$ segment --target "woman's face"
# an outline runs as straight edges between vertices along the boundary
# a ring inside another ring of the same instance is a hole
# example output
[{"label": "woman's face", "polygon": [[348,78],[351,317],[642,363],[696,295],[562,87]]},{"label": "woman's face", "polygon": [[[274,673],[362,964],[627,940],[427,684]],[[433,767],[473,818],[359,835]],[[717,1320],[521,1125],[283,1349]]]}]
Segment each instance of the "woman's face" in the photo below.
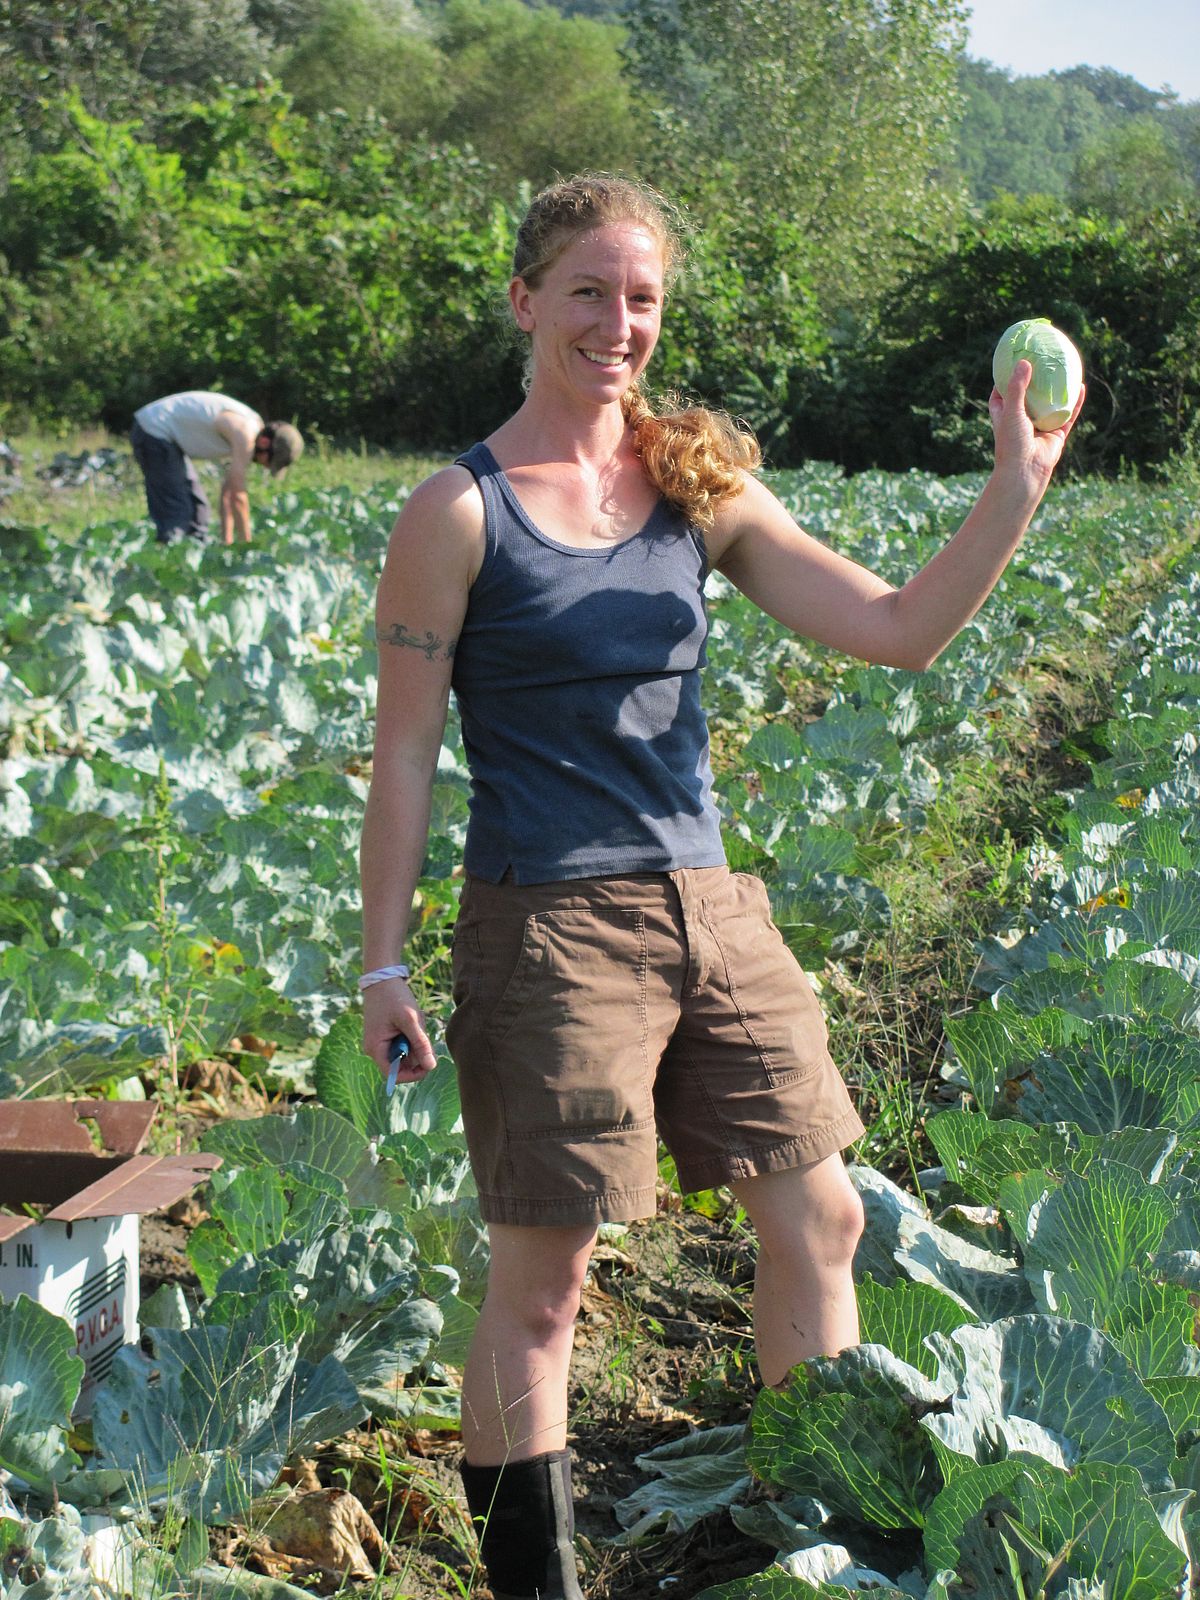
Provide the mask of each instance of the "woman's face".
[{"label": "woman's face", "polygon": [[658,339],[664,295],[662,246],[642,223],[626,222],[601,225],[575,237],[546,271],[535,289],[514,277],[509,292],[518,326],[532,338],[534,386],[566,387],[572,395],[599,404],[617,401],[646,367]]}]

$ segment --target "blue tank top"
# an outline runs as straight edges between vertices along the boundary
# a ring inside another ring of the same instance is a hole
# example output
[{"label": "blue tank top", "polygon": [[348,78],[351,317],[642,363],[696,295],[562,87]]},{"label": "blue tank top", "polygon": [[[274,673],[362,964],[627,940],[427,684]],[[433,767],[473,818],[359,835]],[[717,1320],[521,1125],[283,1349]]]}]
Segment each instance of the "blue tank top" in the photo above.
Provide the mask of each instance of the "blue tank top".
[{"label": "blue tank top", "polygon": [[549,538],[532,523],[491,451],[481,442],[459,458],[479,484],[485,508],[486,553],[471,590],[451,677],[472,781],[465,861],[468,872],[495,883],[508,872],[520,883],[720,865],[725,859],[711,786],[707,728],[700,702],[700,667],[704,664],[707,618],[702,590],[708,567],[702,538],[677,509],[660,499],[641,532],[609,547],[578,549]]}]

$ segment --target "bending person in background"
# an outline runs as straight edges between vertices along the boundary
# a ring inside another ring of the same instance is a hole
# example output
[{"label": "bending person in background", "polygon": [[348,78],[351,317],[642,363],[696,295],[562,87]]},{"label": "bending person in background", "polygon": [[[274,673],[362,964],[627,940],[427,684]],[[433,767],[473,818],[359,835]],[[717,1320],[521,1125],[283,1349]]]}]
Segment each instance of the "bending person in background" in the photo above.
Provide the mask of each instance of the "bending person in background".
[{"label": "bending person in background", "polygon": [[714,567],[786,627],[865,661],[922,671],[978,610],[1008,563],[1045,491],[1071,426],[1036,435],[1023,408],[1029,363],[990,401],[996,468],[955,538],[900,589],[808,536],[754,474],[759,450],[728,418],[700,409],[657,413],[638,386],[657,343],[666,286],[679,257],[675,231],[661,199],[636,183],[582,176],[538,195],[519,231],[510,290],[512,313],[531,350],[526,400],[508,422],[412,492],[393,530],[378,593],[379,687],[374,766],[362,841],[365,1045],[384,1072],[392,1036],[411,1040],[405,1078],[423,1077],[436,1060],[401,957],[426,845],[431,792],[451,687],[455,690],[472,778],[465,879],[454,942],[454,1009],[446,1037],[458,1071],[467,1143],[492,1250],[489,1282],[463,1382],[464,1482],[493,1592],[506,1600],[578,1600],[567,1450],[567,1385],[575,1315],[598,1224],[654,1214],[658,1132],[673,1155],[685,1190],[728,1184],[757,1230],[755,1335],[762,1382],[778,1385],[797,1361],[856,1343],[859,1333],[851,1268],[863,1215],[840,1154],[863,1130],[828,1050],[826,1029],[810,984],[773,925],[763,883],[726,868],[699,692],[707,625],[702,590]]},{"label": "bending person in background", "polygon": [[186,391],[151,402],[136,411],[131,434],[132,449],[144,478],[149,513],[156,526],[158,543],[170,543],[186,535],[202,543],[209,541],[210,506],[190,458],[227,461],[220,499],[222,537],[228,546],[239,532],[247,542],[251,539],[251,518],[246,479],[251,462],[278,476],[303,453],[303,439],[295,427],[285,422],[266,422],[249,406],[216,392]]}]

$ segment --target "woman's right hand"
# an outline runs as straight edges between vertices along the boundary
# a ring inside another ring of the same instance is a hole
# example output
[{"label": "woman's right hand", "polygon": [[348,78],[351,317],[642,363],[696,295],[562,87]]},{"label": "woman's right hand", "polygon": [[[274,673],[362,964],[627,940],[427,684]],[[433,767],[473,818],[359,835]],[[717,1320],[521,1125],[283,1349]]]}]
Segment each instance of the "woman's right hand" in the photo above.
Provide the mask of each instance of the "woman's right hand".
[{"label": "woman's right hand", "polygon": [[410,1052],[397,1069],[397,1082],[419,1081],[435,1067],[436,1057],[410,987],[404,979],[397,977],[370,985],[363,993],[364,1020],[363,1043],[364,1052],[375,1061],[385,1079],[390,1076],[388,1049],[395,1035],[402,1034],[409,1040]]}]

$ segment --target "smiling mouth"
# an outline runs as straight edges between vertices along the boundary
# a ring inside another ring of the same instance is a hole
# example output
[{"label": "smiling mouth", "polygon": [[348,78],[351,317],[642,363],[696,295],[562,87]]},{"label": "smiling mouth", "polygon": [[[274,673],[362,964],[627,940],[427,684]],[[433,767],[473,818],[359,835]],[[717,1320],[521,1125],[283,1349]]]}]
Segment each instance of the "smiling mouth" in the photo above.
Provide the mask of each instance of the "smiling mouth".
[{"label": "smiling mouth", "polygon": [[603,367],[614,368],[621,366],[627,361],[627,354],[609,354],[583,349],[579,352],[590,362]]}]

